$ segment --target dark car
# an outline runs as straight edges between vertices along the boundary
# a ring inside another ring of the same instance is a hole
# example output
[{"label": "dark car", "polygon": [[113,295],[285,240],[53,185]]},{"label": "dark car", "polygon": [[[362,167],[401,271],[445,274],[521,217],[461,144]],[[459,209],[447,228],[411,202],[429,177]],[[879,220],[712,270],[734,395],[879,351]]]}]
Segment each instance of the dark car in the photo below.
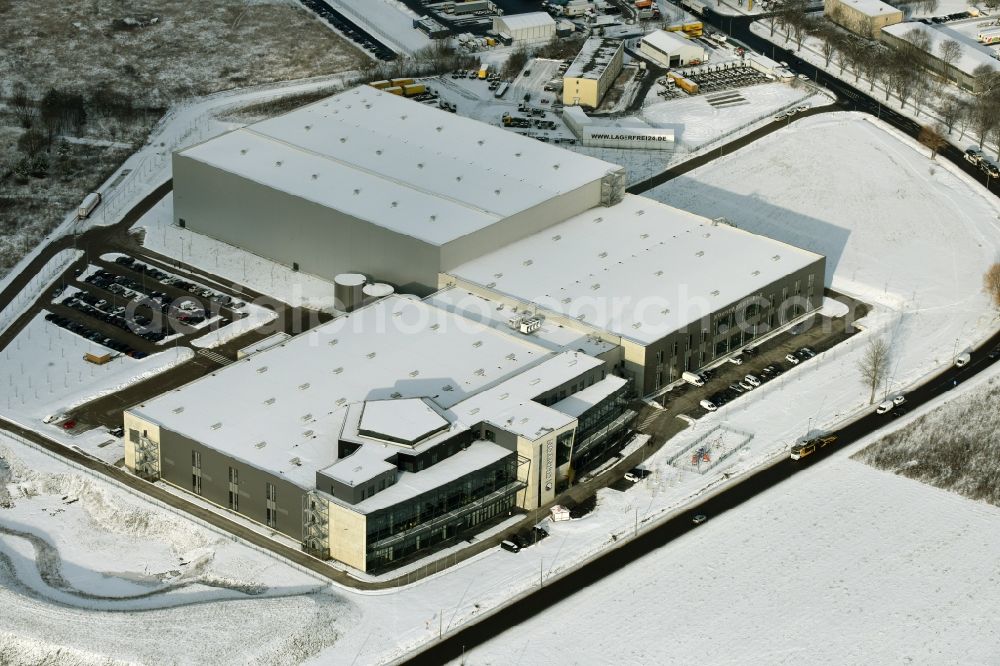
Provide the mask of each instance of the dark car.
[{"label": "dark car", "polygon": [[510,552],[515,553],[520,552],[521,548],[518,544],[509,540],[505,540],[500,543],[501,548]]}]

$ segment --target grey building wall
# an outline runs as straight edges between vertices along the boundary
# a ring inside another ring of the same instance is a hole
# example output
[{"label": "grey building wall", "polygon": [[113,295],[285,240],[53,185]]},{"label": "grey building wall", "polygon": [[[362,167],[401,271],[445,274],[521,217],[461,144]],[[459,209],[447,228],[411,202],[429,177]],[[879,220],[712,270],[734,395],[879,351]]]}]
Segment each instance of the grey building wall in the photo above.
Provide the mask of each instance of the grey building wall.
[{"label": "grey building wall", "polygon": [[[645,349],[644,373],[638,379],[640,395],[649,394],[670,383],[679,380],[684,370],[696,370],[751,343],[756,339],[808,312],[814,311],[822,307],[824,284],[825,256],[815,262],[783,277],[735,302],[719,308],[707,316],[648,345]],[[761,299],[769,303],[773,297],[774,307],[759,308],[751,317],[745,314],[744,306]],[[781,308],[782,301],[796,296],[796,283],[799,289],[799,297],[806,300],[797,310]],[[749,329],[749,335],[739,328],[732,328],[728,319],[733,311],[738,321],[746,322],[742,329]]]},{"label": "grey building wall", "polygon": [[377,474],[361,483],[354,485],[347,484],[326,475],[321,471],[317,472],[317,488],[323,491],[328,492],[336,498],[353,505],[391,486],[396,482],[397,470],[388,470]]},{"label": "grey building wall", "polygon": [[229,173],[179,154],[173,155],[174,196],[174,221],[190,229],[290,266],[297,263],[301,271],[329,279],[342,272],[361,272],[376,280],[394,284],[402,290],[426,295],[435,289],[440,261],[440,248],[411,237],[401,235],[326,207]]},{"label": "grey building wall", "polygon": [[200,452],[202,485],[200,497],[224,508],[229,508],[229,467],[238,470],[238,513],[256,522],[266,525],[266,482],[275,486],[277,503],[276,525],[272,528],[296,540],[302,540],[302,504],[305,491],[292,483],[239,461],[161,426],[160,437],[161,465],[161,478],[169,483],[194,494],[193,475],[193,452]]}]

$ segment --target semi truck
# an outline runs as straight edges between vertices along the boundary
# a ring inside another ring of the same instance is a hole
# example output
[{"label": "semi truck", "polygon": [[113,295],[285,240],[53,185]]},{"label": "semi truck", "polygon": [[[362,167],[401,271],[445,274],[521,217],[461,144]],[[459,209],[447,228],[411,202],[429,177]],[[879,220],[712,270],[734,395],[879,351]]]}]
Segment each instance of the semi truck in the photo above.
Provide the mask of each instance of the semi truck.
[{"label": "semi truck", "polygon": [[488,72],[489,66],[487,63],[483,63],[480,67],[478,73],[478,79],[483,80],[488,77]]},{"label": "semi truck", "polygon": [[77,215],[78,219],[86,219],[101,202],[101,194],[97,192],[94,192],[87,195],[79,206]]}]

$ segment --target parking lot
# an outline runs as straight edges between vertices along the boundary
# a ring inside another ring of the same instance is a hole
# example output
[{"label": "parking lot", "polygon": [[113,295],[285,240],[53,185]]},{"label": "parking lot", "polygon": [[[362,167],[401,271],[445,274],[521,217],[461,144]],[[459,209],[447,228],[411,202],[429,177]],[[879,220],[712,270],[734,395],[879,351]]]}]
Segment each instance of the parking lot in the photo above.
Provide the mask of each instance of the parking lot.
[{"label": "parking lot", "polygon": [[302,4],[328,23],[347,38],[352,40],[359,47],[365,50],[380,60],[392,60],[396,58],[396,54],[390,49],[339,12],[333,9],[327,4],[321,0],[302,0]]}]

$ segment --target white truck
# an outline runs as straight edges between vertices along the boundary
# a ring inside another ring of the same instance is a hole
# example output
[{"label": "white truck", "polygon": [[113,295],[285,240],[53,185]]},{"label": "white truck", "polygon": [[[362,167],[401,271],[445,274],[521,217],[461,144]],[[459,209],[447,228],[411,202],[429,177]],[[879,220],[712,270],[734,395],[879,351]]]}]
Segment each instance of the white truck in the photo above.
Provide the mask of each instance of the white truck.
[{"label": "white truck", "polygon": [[86,219],[101,202],[101,193],[94,192],[87,195],[79,206],[78,213],[78,219]]}]

